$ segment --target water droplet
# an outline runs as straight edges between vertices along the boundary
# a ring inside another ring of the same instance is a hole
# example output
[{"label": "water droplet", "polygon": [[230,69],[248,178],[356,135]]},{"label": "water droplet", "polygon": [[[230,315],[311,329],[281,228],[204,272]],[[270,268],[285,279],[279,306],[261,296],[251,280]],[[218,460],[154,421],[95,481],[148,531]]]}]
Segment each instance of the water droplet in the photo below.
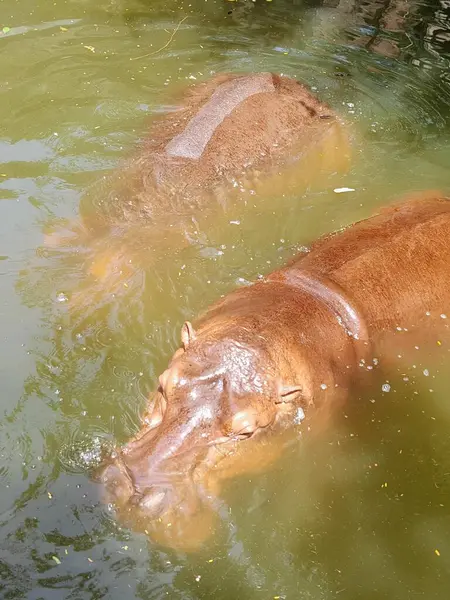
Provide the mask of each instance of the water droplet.
[{"label": "water droplet", "polygon": [[297,410],[294,420],[295,424],[300,424],[305,418],[305,414],[302,408],[300,406]]},{"label": "water droplet", "polygon": [[385,392],[389,392],[391,388],[390,384],[386,383],[382,385],[382,391]]}]

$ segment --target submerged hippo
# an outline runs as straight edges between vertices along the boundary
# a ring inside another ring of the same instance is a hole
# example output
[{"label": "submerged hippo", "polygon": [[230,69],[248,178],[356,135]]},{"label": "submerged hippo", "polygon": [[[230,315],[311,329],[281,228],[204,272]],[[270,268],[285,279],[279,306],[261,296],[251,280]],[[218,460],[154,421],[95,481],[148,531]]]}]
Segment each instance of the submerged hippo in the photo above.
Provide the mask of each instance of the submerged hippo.
[{"label": "submerged hippo", "polygon": [[[432,195],[395,205],[338,233],[321,238],[284,268],[253,284],[233,291],[215,304],[193,325],[185,322],[181,334],[182,344],[159,379],[159,387],[146,415],[140,433],[109,459],[100,472],[107,500],[116,504],[120,515],[128,522],[150,532],[158,529],[159,540],[182,545],[200,542],[207,534],[206,520],[199,516],[217,492],[219,480],[263,466],[259,450],[266,448],[266,456],[278,448],[276,433],[317,412],[325,412],[344,399],[353,383],[371,374],[375,356],[383,364],[387,347],[394,351],[396,335],[412,335],[414,340],[435,321],[446,328],[446,321],[438,316],[450,308],[450,200]],[[263,442],[272,437],[274,444]]]},{"label": "submerged hippo", "polygon": [[[168,215],[184,219],[196,216],[213,204],[229,204],[233,196],[278,193],[285,191],[290,178],[295,185],[301,176],[313,180],[316,173],[309,171],[306,175],[299,161],[311,159],[329,173],[347,165],[349,151],[347,131],[342,122],[327,105],[316,98],[305,85],[291,78],[270,73],[254,73],[245,75],[221,74],[188,89],[180,100],[176,109],[154,120],[137,153],[125,167],[119,171],[111,196],[94,215],[85,216],[92,219],[98,214],[103,225],[105,215],[116,225],[121,221],[138,221],[140,226],[147,221],[166,227]],[[88,202],[81,209],[88,211]]]},{"label": "submerged hippo", "polygon": [[[81,222],[67,224],[69,236],[65,237],[56,232],[46,237],[47,246],[74,245],[72,231],[78,235],[75,239],[87,254],[86,265],[90,273],[101,281],[100,291],[104,292],[128,279],[138,263],[149,264],[149,248],[161,257],[188,243],[199,241],[212,225],[216,226],[218,215],[234,206],[238,208],[240,217],[248,210],[275,210],[274,202],[268,201],[264,206],[264,198],[280,200],[283,195],[322,181],[323,175],[346,170],[349,163],[350,144],[346,127],[327,105],[321,102],[302,84],[291,78],[268,73],[245,74],[222,74],[189,88],[179,101],[176,108],[153,121],[149,131],[135,155],[112,175],[92,187],[83,199],[80,208]],[[88,295],[88,303],[92,303],[92,295]]]}]

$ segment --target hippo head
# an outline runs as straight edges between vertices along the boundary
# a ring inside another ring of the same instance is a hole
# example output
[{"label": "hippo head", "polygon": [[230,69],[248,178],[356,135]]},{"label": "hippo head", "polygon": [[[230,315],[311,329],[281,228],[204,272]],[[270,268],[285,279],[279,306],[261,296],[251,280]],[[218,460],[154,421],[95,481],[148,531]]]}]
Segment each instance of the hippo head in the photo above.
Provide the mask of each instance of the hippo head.
[{"label": "hippo head", "polygon": [[231,476],[261,469],[276,456],[279,443],[269,446],[268,441],[286,418],[302,418],[303,413],[297,402],[289,402],[301,397],[301,388],[296,385],[285,385],[277,375],[275,363],[262,340],[256,345],[236,335],[197,334],[188,321],[182,328],[182,347],[176,351],[167,369],[159,378],[159,386],[143,427],[137,437],[117,451],[102,470],[100,478],[105,487],[107,499],[136,526],[138,520],[142,531],[164,530],[164,543],[168,534],[193,545],[208,535],[210,522],[206,517],[217,494],[220,481]]}]

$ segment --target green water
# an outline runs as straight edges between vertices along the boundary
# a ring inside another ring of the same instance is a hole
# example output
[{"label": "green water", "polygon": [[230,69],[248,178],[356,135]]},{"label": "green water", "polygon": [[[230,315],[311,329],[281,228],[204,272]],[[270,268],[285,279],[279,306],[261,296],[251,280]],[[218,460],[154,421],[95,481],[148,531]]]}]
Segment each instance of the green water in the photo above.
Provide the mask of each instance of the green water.
[{"label": "green water", "polygon": [[[430,188],[450,189],[450,118],[449,48],[429,33],[435,22],[445,34],[445,7],[436,2],[409,4],[404,30],[387,31],[379,14],[385,4],[339,5],[291,2],[159,1],[72,1],[40,2],[4,0],[1,4],[0,67],[0,219],[1,377],[0,410],[0,597],[31,599],[272,599],[448,599],[450,592],[450,409],[447,349],[442,345],[437,355],[389,375],[392,391],[382,395],[380,384],[367,399],[354,398],[328,431],[298,440],[277,467],[263,475],[242,478],[227,487],[220,510],[224,527],[200,554],[190,556],[153,546],[145,537],[121,528],[99,502],[97,486],[87,476],[103,441],[123,441],[136,431],[147,393],[178,342],[180,324],[224,292],[273,268],[314,237],[359,219],[399,194]],[[208,234],[204,247],[166,255],[136,278],[131,294],[85,315],[69,316],[64,298],[84,275],[77,252],[54,253],[42,250],[44,223],[55,217],[76,216],[83,191],[132,152],[152,116],[169,108],[176,89],[220,71],[274,70],[306,80],[354,129],[355,156],[350,174],[330,176],[321,186],[287,199],[277,216],[255,213],[250,221],[239,214]],[[360,43],[363,36],[381,39],[400,49],[397,58],[386,57]],[[346,186],[357,191],[338,195],[332,190]]]}]

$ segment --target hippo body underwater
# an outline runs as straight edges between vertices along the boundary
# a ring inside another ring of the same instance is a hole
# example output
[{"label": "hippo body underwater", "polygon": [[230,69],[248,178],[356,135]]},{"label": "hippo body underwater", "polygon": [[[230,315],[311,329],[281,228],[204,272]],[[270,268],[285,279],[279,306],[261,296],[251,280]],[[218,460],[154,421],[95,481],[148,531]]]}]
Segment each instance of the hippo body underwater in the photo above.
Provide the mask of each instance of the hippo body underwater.
[{"label": "hippo body underwater", "polygon": [[[298,189],[298,178],[302,171],[308,181],[314,179],[310,163],[302,168],[302,163],[310,158],[323,170],[329,173],[347,167],[350,152],[348,132],[341,119],[324,103],[318,100],[305,85],[292,78],[269,73],[220,74],[187,89],[172,110],[154,119],[135,155],[116,172],[111,182],[107,179],[105,184],[112,186],[108,196],[99,206],[96,186],[81,207],[81,212],[93,223],[98,216],[101,226],[108,221],[115,227],[123,223],[137,223],[140,227],[147,222],[166,227],[169,214],[173,225],[177,217],[182,221],[199,215],[206,209],[230,203],[232,197],[275,193],[279,195],[287,190],[290,179]],[[94,211],[89,209],[89,197],[92,197]],[[273,187],[270,182],[277,180]]]},{"label": "hippo body underwater", "polygon": [[198,538],[199,542],[210,534],[200,533],[195,517],[218,491],[220,481],[237,473],[251,472],[257,462],[257,447],[264,447],[264,440],[291,427],[306,415],[325,414],[344,400],[355,383],[373,374],[373,364],[387,360],[387,348],[395,355],[397,335],[412,347],[423,333],[438,325],[442,336],[447,326],[445,319],[439,318],[450,306],[450,200],[438,195],[431,195],[390,206],[378,214],[313,243],[308,252],[299,254],[286,266],[251,285],[233,291],[211,306],[193,325],[186,321],[182,329],[182,344],[159,379],[159,387],[150,403],[139,434],[107,460],[98,473],[107,501],[114,503],[120,516],[127,522],[146,531],[152,531],[152,523],[173,526],[158,537],[166,543],[183,545],[183,540]]},{"label": "hippo body underwater", "polygon": [[234,218],[262,212],[272,212],[281,206],[283,197],[315,184],[323,185],[324,176],[348,170],[350,155],[350,135],[342,120],[324,103],[319,101],[306,86],[291,78],[270,73],[220,74],[188,88],[169,111],[153,120],[148,131],[134,154],[124,164],[89,188],[80,203],[80,219],[66,223],[46,236],[46,247],[56,248],[65,247],[76,248],[91,279],[81,285],[88,287],[85,294],[76,296],[86,310],[93,304],[97,292],[100,302],[111,292],[122,290],[145,268],[191,244],[200,246],[207,243],[211,230],[229,222],[229,215],[222,223],[220,215],[233,213]]}]

